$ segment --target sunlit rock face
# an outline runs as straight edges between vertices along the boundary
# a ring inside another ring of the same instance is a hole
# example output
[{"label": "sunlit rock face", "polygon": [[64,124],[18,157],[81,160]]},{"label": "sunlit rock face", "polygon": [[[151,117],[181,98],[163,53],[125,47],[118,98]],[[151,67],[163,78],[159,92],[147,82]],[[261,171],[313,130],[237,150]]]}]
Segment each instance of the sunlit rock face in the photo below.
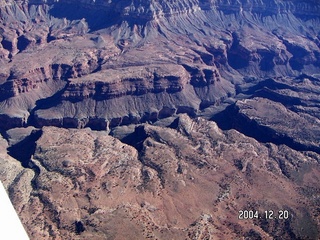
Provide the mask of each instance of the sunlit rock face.
[{"label": "sunlit rock face", "polygon": [[[319,239],[319,196],[320,62],[320,1],[270,0],[190,0],[170,1],[54,0],[6,1],[0,2],[0,134],[0,176],[31,238],[38,239],[126,239],[128,235],[140,239],[229,239],[242,237],[253,239]],[[262,212],[288,210],[290,218],[273,220],[261,218],[238,220],[239,211],[244,209]]]}]

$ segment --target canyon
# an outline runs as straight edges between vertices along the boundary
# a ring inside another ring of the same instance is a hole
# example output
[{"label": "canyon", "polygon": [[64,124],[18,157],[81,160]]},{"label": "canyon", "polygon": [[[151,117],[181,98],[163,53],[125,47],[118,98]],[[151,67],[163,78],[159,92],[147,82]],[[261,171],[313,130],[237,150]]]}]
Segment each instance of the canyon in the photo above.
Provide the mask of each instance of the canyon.
[{"label": "canyon", "polygon": [[[247,239],[316,239],[320,236],[319,194],[320,126],[320,3],[316,0],[149,0],[145,1],[31,0],[19,1],[8,0],[0,2],[0,138],[1,179],[30,237],[36,239],[129,239],[193,239],[226,239],[243,237]],[[291,216],[287,219],[237,219],[240,210],[275,211],[287,210]]]}]

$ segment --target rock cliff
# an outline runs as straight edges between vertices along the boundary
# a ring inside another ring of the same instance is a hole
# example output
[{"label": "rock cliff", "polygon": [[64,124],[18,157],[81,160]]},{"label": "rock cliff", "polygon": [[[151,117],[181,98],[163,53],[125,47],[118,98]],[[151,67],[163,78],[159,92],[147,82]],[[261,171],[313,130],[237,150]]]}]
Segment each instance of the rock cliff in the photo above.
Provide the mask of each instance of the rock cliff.
[{"label": "rock cliff", "polygon": [[[318,27],[319,15],[319,5],[315,2],[305,1],[194,1],[80,1],[78,9],[73,9],[74,1],[29,1],[25,2],[9,1],[1,4],[1,60],[5,67],[1,69],[0,78],[1,102],[13,101],[17,111],[25,114],[9,114],[7,109],[2,108],[1,112],[11,119],[22,118],[18,122],[26,123],[25,117],[30,116],[29,122],[35,122],[34,113],[41,108],[48,109],[50,104],[44,104],[45,98],[56,95],[57,102],[69,102],[67,105],[90,98],[97,101],[125,96],[161,92],[165,90],[172,93],[181,91],[188,99],[193,97],[183,90],[193,86],[201,106],[185,105],[195,111],[213,105],[235,94],[235,85],[243,83],[243,76],[253,75],[261,78],[290,75],[294,76],[303,72],[310,75],[318,71],[320,59]],[[42,92],[59,79],[59,87],[47,95],[34,97],[27,108],[20,103],[22,98],[31,98],[39,88]],[[47,116],[37,125],[51,125],[50,121],[46,122]],[[96,114],[88,118],[104,118],[100,115]],[[140,115],[149,110],[145,109],[136,113]],[[127,116],[131,112],[123,112],[121,117]],[[166,107],[178,109],[179,105]],[[35,103],[42,98],[41,105]],[[71,118],[63,114],[62,118]],[[82,119],[75,118],[76,123]],[[62,109],[58,112],[67,112]],[[119,116],[113,115],[111,119]]]}]

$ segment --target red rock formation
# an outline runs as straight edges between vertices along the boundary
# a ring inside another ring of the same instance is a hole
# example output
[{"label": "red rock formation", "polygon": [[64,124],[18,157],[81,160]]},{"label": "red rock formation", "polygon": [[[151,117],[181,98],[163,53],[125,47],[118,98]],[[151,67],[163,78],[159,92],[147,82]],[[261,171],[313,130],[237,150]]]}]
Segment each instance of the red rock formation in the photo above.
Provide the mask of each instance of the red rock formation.
[{"label": "red rock formation", "polygon": [[[70,130],[44,126],[42,135],[36,142],[35,152],[30,161],[34,166],[36,174],[34,178],[17,178],[11,184],[11,192],[14,202],[31,238],[85,238],[106,239],[116,236],[120,238],[133,235],[141,239],[153,238],[166,239],[170,237],[177,239],[193,239],[197,238],[257,236],[263,238],[291,237],[316,239],[319,220],[316,214],[317,202],[313,196],[320,190],[316,187],[320,170],[317,161],[319,154],[297,152],[283,145],[262,144],[233,130],[222,132],[215,123],[199,118],[193,120],[183,114],[176,121],[174,129],[151,126],[146,124],[137,128],[127,141],[136,147],[129,146],[110,136],[105,132],[96,132],[88,129]],[[280,209],[289,211],[289,219],[265,219],[264,211],[272,210],[278,218]],[[259,211],[260,217],[246,220],[239,219],[239,212],[243,210]],[[306,222],[311,230],[301,230],[300,225]],[[23,187],[31,182],[33,187],[27,190]],[[308,190],[313,185],[314,191]],[[25,202],[20,199],[30,199]]]}]

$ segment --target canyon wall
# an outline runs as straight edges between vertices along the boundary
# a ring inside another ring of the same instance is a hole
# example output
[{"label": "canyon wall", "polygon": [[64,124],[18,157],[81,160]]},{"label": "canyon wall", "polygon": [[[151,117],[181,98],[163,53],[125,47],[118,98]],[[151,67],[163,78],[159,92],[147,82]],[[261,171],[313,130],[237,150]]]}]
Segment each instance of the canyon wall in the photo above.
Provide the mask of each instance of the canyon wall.
[{"label": "canyon wall", "polygon": [[[79,102],[85,99],[92,99],[98,106],[102,102],[108,103],[108,99],[118,98],[120,106],[122,96],[135,96],[149,93],[160,94],[164,91],[173,94],[179,92],[187,98],[194,98],[201,104],[182,106],[174,102],[164,108],[177,109],[182,107],[195,112],[222,102],[236,93],[236,86],[244,83],[243,77],[252,76],[259,78],[286,76],[297,76],[303,73],[311,75],[319,71],[320,58],[319,43],[319,4],[308,1],[209,1],[97,1],[93,2],[81,1],[77,9],[73,9],[73,1],[8,1],[1,4],[1,29],[0,60],[3,66],[0,73],[0,87],[2,106],[12,106],[11,110],[2,108],[1,113],[7,117],[20,118],[30,117],[29,122],[38,125],[50,125],[49,116],[43,117],[45,110],[50,111],[52,98],[56,102],[55,111],[59,112],[58,118],[74,118],[75,123],[81,120],[76,116],[69,116],[62,107],[72,105],[80,110]],[[85,111],[80,115],[84,118],[102,119],[107,122],[114,118],[130,116],[130,111],[123,111],[123,116],[93,113],[87,116]],[[148,109],[132,109],[141,118]],[[53,90],[43,96],[37,96],[37,91],[45,92],[48,87]],[[42,111],[42,122],[36,122],[37,111]],[[13,123],[12,127],[29,123],[22,119],[21,124]],[[28,104],[20,104],[24,99],[31,99]],[[60,85],[55,90],[49,86]],[[104,119],[104,115],[108,115],[111,119]]]}]

